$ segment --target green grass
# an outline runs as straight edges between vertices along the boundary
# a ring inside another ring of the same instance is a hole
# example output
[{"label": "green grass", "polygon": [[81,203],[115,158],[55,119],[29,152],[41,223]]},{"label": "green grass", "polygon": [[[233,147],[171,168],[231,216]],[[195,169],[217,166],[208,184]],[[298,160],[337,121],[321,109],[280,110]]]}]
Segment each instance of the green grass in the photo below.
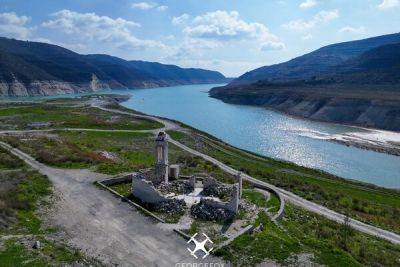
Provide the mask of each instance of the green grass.
[{"label": "green grass", "polygon": [[[161,123],[143,119],[139,119],[126,115],[115,114],[90,107],[79,107],[59,106],[42,103],[38,104],[32,104],[31,106],[13,107],[0,107],[0,122],[4,125],[8,125],[8,128],[13,129],[24,129],[28,127],[31,122],[50,122],[51,124],[50,128],[80,128],[103,129],[128,130],[140,130],[155,129],[163,127]],[[3,129],[7,129],[7,127],[3,127]]]},{"label": "green grass", "polygon": [[267,207],[268,202],[267,201],[266,197],[261,193],[254,190],[243,190],[242,194],[242,198],[246,199],[259,207]]},{"label": "green grass", "polygon": [[78,250],[69,248],[64,245],[51,241],[44,239],[41,240],[43,248],[41,250],[42,253],[53,261],[66,264],[71,264],[77,262],[78,262],[83,259],[83,256]]},{"label": "green grass", "polygon": [[[115,174],[125,172],[137,171],[145,168],[152,167],[155,161],[154,154],[154,136],[150,133],[120,132],[101,132],[79,131],[69,132],[59,131],[54,133],[58,136],[52,138],[28,135],[23,140],[19,137],[0,137],[0,139],[21,150],[31,155],[39,161],[51,166],[63,168],[89,168],[95,171],[108,174]],[[181,164],[181,173],[184,175],[190,175],[196,173],[207,173],[222,181],[229,182],[233,182],[233,177],[223,172],[216,166],[198,157],[192,155],[171,144],[169,147],[169,161],[172,163],[177,163]],[[106,151],[114,154],[118,158],[116,161],[105,158],[99,154],[100,151]]]},{"label": "green grass", "polygon": [[28,251],[24,246],[19,244],[16,240],[13,239],[5,241],[4,248],[0,250],[0,266],[4,267],[27,266],[32,266],[37,267],[48,266],[46,260],[42,257],[35,251]]},{"label": "green grass", "polygon": [[[50,241],[47,235],[51,235],[57,232],[57,229],[51,228],[44,228],[40,217],[38,216],[37,211],[39,206],[48,205],[47,198],[51,193],[51,185],[47,177],[42,175],[35,171],[29,169],[21,162],[22,168],[16,169],[13,171],[0,171],[0,266],[57,266],[65,264],[71,264],[82,261],[83,257],[78,251],[70,248],[62,242]],[[39,250],[33,250],[30,248],[34,240],[40,240],[42,248]],[[15,236],[2,240],[2,236],[9,236],[7,235]],[[24,240],[24,244],[20,243]]]},{"label": "green grass", "polygon": [[127,197],[131,195],[132,184],[130,183],[120,183],[118,184],[117,184],[109,186],[109,187],[121,195]]},{"label": "green grass", "polygon": [[9,222],[2,227],[0,225],[0,232],[3,227],[3,231],[12,225],[16,221],[12,228],[14,232],[36,234],[40,233],[41,222],[34,213],[37,207],[39,200],[49,195],[50,193],[50,183],[46,177],[36,172],[25,169],[18,172],[3,174],[0,173],[0,182],[1,186],[0,191],[0,203],[2,203],[2,208],[0,214],[1,221]]},{"label": "green grass", "polygon": [[351,217],[368,223],[400,233],[400,193],[397,191],[377,187],[347,180],[328,174],[324,172],[303,167],[290,163],[272,159],[234,148],[216,139],[212,139],[208,136],[200,136],[200,133],[193,132],[190,136],[181,132],[180,141],[189,147],[194,148],[217,159],[226,164],[250,175],[260,180],[268,182],[292,192],[307,199],[342,213],[350,213]]},{"label": "green grass", "polygon": [[280,202],[278,198],[275,194],[271,194],[271,196],[268,202],[267,201],[268,212],[272,213],[273,214],[279,211],[280,206]]},{"label": "green grass", "polygon": [[264,231],[251,235],[243,235],[234,240],[231,244],[216,253],[224,258],[231,261],[233,265],[246,266],[253,266],[264,261],[266,259],[271,259],[277,262],[285,264],[289,264],[292,260],[294,254],[307,253],[311,253],[314,257],[315,262],[328,266],[398,266],[398,260],[400,256],[400,247],[387,242],[350,229],[347,226],[333,222],[314,214],[288,204],[285,210],[285,219],[277,225],[271,221],[265,213],[260,213],[255,225],[263,223]]},{"label": "green grass", "polygon": [[[129,171],[133,171],[148,167],[154,162],[152,147],[152,135],[148,133],[113,132],[58,132],[59,138],[49,138],[45,136],[35,136],[27,135],[27,140],[25,141],[17,137],[0,137],[4,141],[17,148],[31,155],[39,161],[51,166],[63,168],[91,168],[97,171],[110,174],[114,174]],[[115,161],[101,155],[101,151],[111,152],[119,158]]]},{"label": "green grass", "polygon": [[265,229],[262,232],[255,235],[242,235],[235,239],[231,244],[217,252],[217,255],[223,256],[224,259],[231,261],[233,265],[252,266],[262,262],[265,259],[271,259],[280,262],[284,262],[293,253],[298,253],[301,251],[301,247],[296,240],[289,237],[283,231],[270,221],[266,214],[261,212],[257,220],[256,225],[262,223]]},{"label": "green grass", "polygon": [[175,131],[167,131],[168,135],[170,135],[171,138],[178,141],[184,138],[185,136],[185,134],[181,132]]},{"label": "green grass", "polygon": [[14,169],[23,167],[24,165],[22,161],[13,155],[7,152],[7,151],[0,147],[0,170],[9,169]]},{"label": "green grass", "polygon": [[57,243],[40,238],[42,248],[38,251],[39,250],[30,250],[25,247],[19,243],[17,239],[11,239],[7,240],[4,244],[4,248],[0,250],[0,266],[4,267],[27,266],[33,266],[38,267],[47,266],[51,266],[62,264],[72,264],[80,261],[83,257],[79,251],[71,249]]}]

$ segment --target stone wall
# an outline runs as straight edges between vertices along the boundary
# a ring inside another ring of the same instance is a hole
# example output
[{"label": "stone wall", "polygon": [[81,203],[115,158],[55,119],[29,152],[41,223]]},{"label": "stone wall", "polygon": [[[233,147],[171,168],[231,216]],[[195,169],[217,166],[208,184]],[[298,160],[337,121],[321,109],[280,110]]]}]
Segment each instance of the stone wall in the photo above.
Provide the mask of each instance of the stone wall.
[{"label": "stone wall", "polygon": [[102,183],[107,186],[109,186],[122,183],[130,182],[132,178],[132,175],[126,175],[121,177],[108,179],[107,180],[103,180]]},{"label": "stone wall", "polygon": [[240,199],[239,198],[239,194],[238,185],[236,184],[232,186],[232,190],[231,197],[229,201],[230,202],[220,202],[212,200],[206,200],[207,205],[209,205],[215,208],[220,208],[228,210],[236,214],[238,211],[239,203]]},{"label": "stone wall", "polygon": [[144,177],[141,174],[137,173],[136,174],[132,174],[131,179],[132,177],[132,195],[140,200],[144,203],[152,204],[156,204],[168,200],[160,194],[154,187],[150,182],[146,181]]},{"label": "stone wall", "polygon": [[210,199],[201,199],[200,203],[192,206],[191,213],[195,218],[199,218],[205,220],[226,220],[231,219],[238,213],[240,197],[239,196],[239,186],[240,185],[236,184],[232,186],[231,196],[229,202],[223,202],[217,201]]}]

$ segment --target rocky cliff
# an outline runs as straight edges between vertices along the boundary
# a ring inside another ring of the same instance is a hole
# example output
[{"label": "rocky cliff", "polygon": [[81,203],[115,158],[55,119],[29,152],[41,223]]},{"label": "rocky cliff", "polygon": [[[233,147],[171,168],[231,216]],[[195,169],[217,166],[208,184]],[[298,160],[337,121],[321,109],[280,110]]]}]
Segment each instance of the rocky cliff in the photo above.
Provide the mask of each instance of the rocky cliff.
[{"label": "rocky cliff", "polygon": [[82,55],[59,46],[36,42],[22,41],[0,37],[0,96],[19,96],[52,95],[79,92],[89,92],[105,88],[117,89],[124,88],[144,88],[199,83],[223,83],[228,80],[219,72],[201,69],[184,68],[154,62],[134,61],[129,61],[119,58],[106,55]]},{"label": "rocky cliff", "polygon": [[[279,72],[279,79],[266,79],[251,83],[232,83],[224,87],[214,88],[210,91],[210,95],[226,102],[233,103],[264,106],[293,115],[315,120],[356,125],[396,131],[400,131],[400,42],[386,44],[372,48],[335,66],[326,67],[322,73],[319,68],[312,70],[306,64],[307,77],[295,78],[289,74],[285,76],[285,72]],[[376,45],[380,42],[390,42],[396,40],[400,35],[396,34],[388,36],[379,37],[348,43],[328,46],[331,57],[336,57],[334,51],[338,50],[338,58],[342,55],[344,51],[356,51],[357,53],[365,48]],[[292,74],[301,69],[301,65],[283,64]],[[315,54],[319,56],[324,49],[318,49]],[[312,60],[317,60],[314,55]],[[306,55],[303,59],[310,57]]]},{"label": "rocky cliff", "polygon": [[400,95],[394,91],[379,92],[379,96],[373,92],[360,91],[346,92],[346,88],[338,88],[336,86],[327,90],[326,86],[313,89],[311,93],[309,88],[281,89],[272,89],[255,92],[243,91],[231,87],[228,93],[224,88],[215,88],[211,91],[210,96],[220,99],[227,103],[251,105],[261,106],[283,112],[292,115],[314,120],[354,125],[365,127],[382,129],[396,131],[400,131]]}]

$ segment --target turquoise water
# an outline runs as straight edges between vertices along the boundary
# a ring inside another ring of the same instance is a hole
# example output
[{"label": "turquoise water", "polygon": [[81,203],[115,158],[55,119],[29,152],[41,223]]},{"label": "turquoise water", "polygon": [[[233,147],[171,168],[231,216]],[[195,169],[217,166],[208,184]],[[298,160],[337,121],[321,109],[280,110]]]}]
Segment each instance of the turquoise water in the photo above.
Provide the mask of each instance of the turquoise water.
[{"label": "turquoise water", "polygon": [[[300,165],[323,170],[342,177],[370,183],[389,188],[400,188],[400,157],[360,149],[304,136],[311,133],[320,133],[337,134],[361,130],[353,127],[303,120],[258,107],[227,104],[219,100],[208,97],[208,90],[217,85],[191,85],[184,86],[116,91],[110,91],[114,93],[130,94],[133,98],[121,104],[127,107],[149,114],[175,119],[211,134],[235,146],[267,156],[293,162]],[[47,97],[24,98],[28,100],[51,99],[65,97],[73,97],[86,94],[75,94]]]},{"label": "turquoise water", "polygon": [[300,165],[323,170],[342,177],[370,183],[389,188],[400,188],[400,157],[360,149],[304,136],[299,133],[316,132],[333,134],[355,131],[354,127],[308,121],[292,117],[258,107],[227,104],[219,100],[208,97],[208,90],[216,85],[192,85],[149,89],[126,90],[121,92],[132,95],[131,99],[123,103],[124,106],[149,114],[156,115],[178,120],[211,134],[235,146],[267,156],[293,162]]}]

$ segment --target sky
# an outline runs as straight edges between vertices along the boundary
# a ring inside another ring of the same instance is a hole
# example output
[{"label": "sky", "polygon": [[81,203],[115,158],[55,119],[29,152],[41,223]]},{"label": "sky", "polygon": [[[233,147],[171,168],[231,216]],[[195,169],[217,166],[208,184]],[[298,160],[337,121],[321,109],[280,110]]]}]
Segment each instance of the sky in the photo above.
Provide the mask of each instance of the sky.
[{"label": "sky", "polygon": [[304,54],[328,44],[399,32],[400,28],[400,0],[229,0],[117,0],[80,0],[57,1],[53,0],[0,0],[0,36],[24,40],[45,42],[62,46],[82,54],[102,53],[120,57],[129,60],[145,60],[178,65],[184,67],[196,67],[217,70],[229,77],[235,77],[261,66],[279,63]]}]

